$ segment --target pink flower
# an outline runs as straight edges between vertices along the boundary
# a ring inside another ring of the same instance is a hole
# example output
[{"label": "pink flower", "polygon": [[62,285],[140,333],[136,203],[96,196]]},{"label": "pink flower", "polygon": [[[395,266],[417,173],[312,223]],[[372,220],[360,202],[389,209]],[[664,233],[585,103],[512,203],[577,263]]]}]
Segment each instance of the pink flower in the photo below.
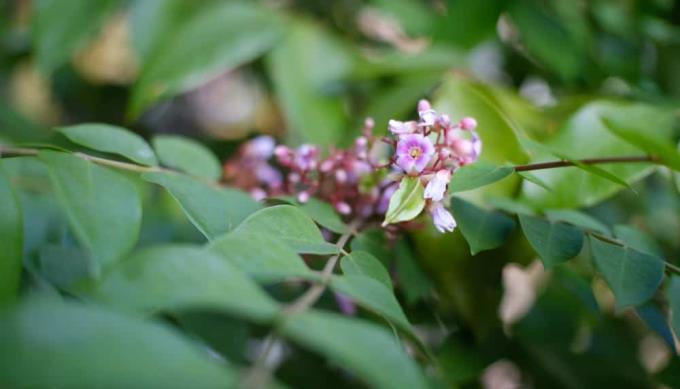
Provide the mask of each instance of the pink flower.
[{"label": "pink flower", "polygon": [[402,136],[397,145],[396,156],[396,164],[405,172],[409,174],[416,173],[420,173],[429,163],[435,151],[431,141],[426,137],[420,134],[410,134]]},{"label": "pink flower", "polygon": [[477,126],[477,122],[474,118],[470,117],[465,117],[460,121],[459,125],[461,129],[466,130],[474,130]]},{"label": "pink flower", "polygon": [[390,120],[388,123],[388,128],[391,133],[395,135],[402,135],[414,133],[417,129],[417,123],[413,121],[403,122],[395,120]]},{"label": "pink flower", "polygon": [[297,150],[295,154],[295,163],[299,169],[303,170],[308,170],[315,169],[317,165],[318,161],[319,152],[318,148],[312,145],[306,144],[302,144]]},{"label": "pink flower", "polygon": [[438,202],[442,200],[448,184],[450,180],[451,176],[451,172],[447,169],[443,169],[438,171],[432,179],[428,183],[425,189],[424,196],[425,199],[430,199],[436,202]]},{"label": "pink flower", "polygon": [[420,125],[426,126],[430,126],[434,125],[436,118],[437,120],[437,115],[436,111],[432,109],[430,104],[427,100],[421,99],[418,104],[418,112],[420,119]]},{"label": "pink flower", "polygon": [[246,157],[249,157],[260,160],[267,160],[273,155],[275,147],[275,140],[271,136],[263,135],[255,138],[246,143],[244,149]]},{"label": "pink flower", "polygon": [[430,211],[435,227],[439,232],[443,233],[446,231],[450,232],[454,230],[456,226],[456,222],[451,214],[441,203],[437,202],[430,207]]}]

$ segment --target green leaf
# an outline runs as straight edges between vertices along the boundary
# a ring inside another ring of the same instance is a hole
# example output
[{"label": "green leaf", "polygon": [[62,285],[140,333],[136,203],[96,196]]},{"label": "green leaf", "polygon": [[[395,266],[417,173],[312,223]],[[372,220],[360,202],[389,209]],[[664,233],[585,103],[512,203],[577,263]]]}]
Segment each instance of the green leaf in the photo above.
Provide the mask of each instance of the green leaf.
[{"label": "green leaf", "polygon": [[484,161],[480,161],[475,163],[461,167],[455,171],[449,184],[449,193],[461,192],[485,186],[500,180],[513,173],[514,169],[510,166],[500,166]]},{"label": "green leaf", "polygon": [[[65,211],[72,229],[79,241],[90,253],[101,268],[119,259],[133,248],[138,238],[142,215],[141,199],[133,183],[117,172],[65,153],[50,151],[41,151],[37,157],[47,165],[51,181],[58,199]],[[100,269],[95,269],[97,275]]]},{"label": "green leaf", "polygon": [[674,276],[670,277],[668,285],[666,292],[669,303],[669,307],[671,312],[671,325],[676,335],[680,334],[680,276]]},{"label": "green leaf", "polygon": [[158,164],[154,153],[148,144],[141,136],[123,128],[105,124],[91,123],[59,128],[58,131],[65,135],[70,141],[94,150],[117,154],[143,165],[154,166]]},{"label": "green leaf", "polygon": [[638,315],[647,325],[651,329],[662,338],[673,353],[677,353],[675,346],[675,340],[674,340],[671,328],[663,312],[653,302],[649,302],[635,309],[635,310]]},{"label": "green leaf", "polygon": [[290,21],[291,26],[284,41],[277,45],[267,58],[266,63],[278,101],[281,105],[285,121],[289,131],[289,143],[296,144],[307,142],[323,146],[338,144],[345,130],[348,120],[343,100],[340,96],[331,93],[333,85],[346,76],[353,66],[353,58],[346,47],[320,26],[303,20],[295,19]]},{"label": "green leaf", "polygon": [[412,305],[431,294],[432,288],[432,283],[428,277],[419,266],[409,245],[406,241],[402,240],[397,243],[396,250],[397,267],[396,276],[399,287],[405,295],[407,304]]},{"label": "green leaf", "polygon": [[301,257],[279,237],[267,234],[257,234],[246,231],[234,231],[215,240],[209,245],[209,250],[218,254],[244,272],[263,282],[283,281],[289,278],[300,277],[310,278],[314,275],[305,264]]},{"label": "green leaf", "polygon": [[663,251],[656,241],[648,235],[634,227],[627,225],[614,225],[614,233],[616,237],[624,242],[629,246],[634,249],[641,252],[660,257],[663,257]]},{"label": "green leaf", "polygon": [[0,382],[9,387],[153,387],[174,388],[197,387],[218,387],[236,385],[236,375],[227,364],[219,362],[205,351],[166,325],[106,310],[93,306],[34,298],[6,313],[0,319],[0,363],[3,367],[0,372]]},{"label": "green leaf", "polygon": [[330,204],[314,198],[310,198],[306,203],[300,205],[300,208],[317,223],[331,231],[341,234],[347,232],[348,228],[335,210]]},{"label": "green leaf", "polygon": [[303,212],[294,206],[288,205],[280,205],[278,206],[268,207],[257,212],[252,215],[239,225],[235,231],[244,232],[255,234],[269,235],[281,240],[298,253],[315,254],[323,255],[336,253],[340,250],[334,245],[325,241],[321,233],[312,220]]},{"label": "green leaf", "polygon": [[400,183],[398,188],[391,197],[384,221],[382,226],[411,220],[417,217],[424,208],[425,204],[424,193],[424,188],[418,177],[404,177]]},{"label": "green leaf", "polygon": [[372,278],[385,285],[387,288],[392,289],[392,283],[391,278],[385,267],[379,260],[369,253],[364,251],[355,251],[343,257],[340,264],[343,274],[348,275],[363,275]]},{"label": "green leaf", "polygon": [[96,264],[82,249],[75,247],[62,246],[54,244],[47,244],[39,248],[38,257],[40,268],[40,275],[42,276],[52,284],[58,287],[66,289],[78,282],[89,278],[95,275]]},{"label": "green leaf", "polygon": [[547,270],[557,264],[572,258],[579,254],[583,245],[584,234],[581,230],[573,226],[567,224],[551,222],[537,217],[520,214],[518,216],[524,233],[532,247],[536,250],[543,262]]},{"label": "green leaf", "polygon": [[10,184],[10,180],[5,173],[3,167],[4,163],[0,160],[0,236],[3,242],[0,252],[0,307],[14,300],[18,293],[20,282],[22,268],[23,252],[23,222],[20,202],[18,198],[15,194]]},{"label": "green leaf", "polygon": [[680,171],[680,155],[671,140],[659,136],[647,128],[643,129],[631,126],[627,121],[626,116],[620,115],[623,117],[603,117],[602,119],[607,129],[622,139],[638,147],[651,155],[658,156],[664,164],[676,171]]},{"label": "green leaf", "polygon": [[233,229],[254,212],[262,208],[252,197],[245,193],[235,189],[217,187],[208,185],[196,179],[182,174],[165,172],[161,173],[146,173],[141,176],[144,180],[158,184],[167,189],[180,205],[189,219],[207,239],[213,239]]},{"label": "green leaf", "polygon": [[475,255],[480,252],[498,247],[503,243],[514,228],[514,221],[510,218],[500,213],[483,209],[458,197],[453,197],[451,205],[455,219],[460,230],[470,247],[471,254]]},{"label": "green leaf", "polygon": [[[639,155],[639,149],[618,138],[604,127],[601,116],[624,115],[629,118],[630,124],[641,131],[652,131],[657,138],[670,139],[673,131],[672,125],[673,116],[664,109],[642,104],[627,104],[602,101],[595,101],[584,106],[573,115],[569,119],[556,134],[545,143],[552,152],[556,150],[572,159]],[[575,168],[560,168],[534,171],[535,175],[553,189],[551,193],[532,185],[522,184],[522,199],[539,210],[554,208],[579,208],[592,205],[622,190],[620,184]],[[655,170],[655,165],[642,163],[598,165],[602,169],[630,184],[644,177]],[[531,162],[541,162],[554,158],[547,152],[538,150]]]},{"label": "green leaf", "polygon": [[523,179],[536,185],[548,191],[552,191],[552,190],[547,183],[534,174],[528,171],[521,171],[523,172],[518,172],[518,173]]},{"label": "green leaf", "polygon": [[160,135],[155,137],[152,142],[161,163],[169,167],[177,169],[198,177],[201,177],[213,181],[219,180],[221,176],[221,166],[219,161],[212,151],[202,144],[192,139],[181,136],[167,135]]},{"label": "green leaf", "polygon": [[554,209],[545,211],[546,216],[553,221],[561,221],[592,231],[599,232],[606,235],[610,235],[611,233],[610,229],[604,224],[591,216],[585,213],[579,211],[567,209]]},{"label": "green leaf", "polygon": [[405,352],[392,334],[375,324],[335,314],[318,311],[309,311],[292,317],[282,328],[283,334],[305,347],[324,355],[333,362],[358,376],[372,387],[389,389],[396,388],[425,388],[427,385],[422,373],[417,365]]},{"label": "green leaf", "polygon": [[192,14],[192,18],[175,30],[164,36],[150,52],[147,57],[138,82],[133,92],[130,110],[133,116],[137,116],[159,99],[178,94],[202,84],[213,76],[229,69],[233,69],[257,58],[274,46],[280,38],[282,33],[279,17],[275,12],[252,2],[236,2],[217,2]]},{"label": "green leaf", "polygon": [[185,310],[192,308],[214,308],[258,321],[269,321],[277,314],[278,305],[248,277],[233,265],[219,256],[198,246],[182,245],[162,245],[141,250],[111,269],[99,283],[84,291],[99,301],[126,309],[152,314],[161,311]]},{"label": "green leaf", "polygon": [[642,304],[651,298],[659,286],[663,278],[664,262],[658,257],[639,252],[629,247],[623,247],[610,243],[605,242],[591,236],[590,240],[592,252],[595,264],[613,291],[617,301],[617,307],[621,308],[629,306],[634,306]]},{"label": "green leaf", "polygon": [[117,4],[117,0],[103,0],[99,1],[81,0],[62,1],[58,0],[41,0],[33,2],[32,36],[35,49],[36,59],[39,67],[43,73],[49,74],[65,63],[80,49],[94,37],[107,16]]}]

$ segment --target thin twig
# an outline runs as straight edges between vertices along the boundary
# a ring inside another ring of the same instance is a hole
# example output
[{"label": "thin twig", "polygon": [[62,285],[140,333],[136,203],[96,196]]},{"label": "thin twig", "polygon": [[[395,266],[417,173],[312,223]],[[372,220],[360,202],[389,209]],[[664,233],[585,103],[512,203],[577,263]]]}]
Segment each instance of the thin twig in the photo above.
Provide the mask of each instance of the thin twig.
[{"label": "thin twig", "polygon": [[657,163],[661,160],[657,156],[651,155],[644,156],[632,156],[614,157],[594,158],[571,161],[565,160],[545,162],[521,165],[514,166],[514,170],[517,172],[539,170],[564,167],[575,166],[575,162],[587,165],[621,163],[635,163],[648,162]]}]

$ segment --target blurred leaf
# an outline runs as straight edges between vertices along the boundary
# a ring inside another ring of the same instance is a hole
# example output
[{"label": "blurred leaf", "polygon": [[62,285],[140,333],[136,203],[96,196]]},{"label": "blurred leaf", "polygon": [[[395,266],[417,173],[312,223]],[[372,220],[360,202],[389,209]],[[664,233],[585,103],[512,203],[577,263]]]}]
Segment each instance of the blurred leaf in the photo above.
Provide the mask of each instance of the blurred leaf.
[{"label": "blurred leaf", "polygon": [[[157,100],[183,92],[199,85],[221,72],[238,67],[259,57],[274,46],[282,34],[279,17],[273,12],[253,2],[229,1],[231,2],[217,2],[196,12],[191,19],[177,29],[164,36],[157,44],[157,48],[151,49],[133,93],[130,108],[131,114],[136,117]],[[169,15],[160,15],[166,17],[172,17],[172,10]]]},{"label": "blurred leaf", "polygon": [[247,194],[236,189],[213,187],[191,177],[180,174],[168,172],[160,173],[146,173],[141,176],[144,180],[158,184],[167,189],[180,205],[189,219],[205,237],[211,240],[234,228],[255,211],[261,209],[261,205],[254,200]]},{"label": "blurred leaf", "polygon": [[38,158],[47,165],[56,196],[67,214],[72,230],[82,244],[92,255],[99,267],[94,271],[98,275],[101,268],[119,259],[133,248],[138,238],[142,215],[141,201],[137,190],[132,182],[119,173],[65,153],[50,151],[40,151]]},{"label": "blurred leaf", "polygon": [[392,195],[390,199],[388,208],[383,225],[392,224],[411,220],[417,217],[424,208],[425,204],[424,193],[424,188],[418,177],[407,177],[402,179],[397,190]]},{"label": "blurred leaf", "polygon": [[643,305],[635,309],[638,315],[647,325],[651,329],[661,337],[669,348],[674,354],[677,353],[675,346],[675,341],[669,324],[666,318],[660,309],[651,302]]},{"label": "blurred leaf", "polygon": [[381,283],[391,290],[392,288],[392,283],[391,278],[385,267],[379,260],[369,253],[364,251],[354,251],[343,257],[340,264],[343,274],[348,275],[363,275],[372,278]]},{"label": "blurred leaf", "polygon": [[[405,53],[394,48],[385,49],[374,48],[367,54],[359,57],[360,62],[353,70],[352,77],[360,79],[372,79],[383,76],[398,76],[403,78],[428,79],[428,75],[440,80],[442,75],[453,67],[463,68],[468,64],[465,52],[445,45],[433,45],[420,52],[416,53]],[[422,94],[412,92],[414,104]],[[413,84],[416,91],[424,86]]]},{"label": "blurred leaf", "polygon": [[444,42],[467,48],[471,48],[484,40],[495,36],[498,19],[504,8],[505,2],[501,0],[489,0],[482,2],[474,0],[449,0],[444,2],[443,6],[445,9],[446,16],[436,21],[436,30],[435,37]]},{"label": "blurred leaf", "polygon": [[361,232],[352,239],[350,243],[351,250],[352,252],[359,251],[366,251],[381,261],[386,267],[391,261],[392,257],[392,253],[389,247],[389,243],[386,238],[384,229],[379,228],[369,228]]},{"label": "blurred leaf", "polygon": [[669,302],[669,306],[671,313],[671,325],[677,337],[680,332],[680,276],[675,275],[670,277],[666,291],[667,298]]},{"label": "blurred leaf", "polygon": [[137,252],[111,269],[98,284],[85,291],[101,302],[127,309],[151,314],[166,310],[185,310],[191,308],[206,308],[223,309],[227,312],[257,321],[268,321],[277,313],[278,305],[251,280],[233,265],[217,255],[197,246],[170,244],[143,249]]},{"label": "blurred leaf", "polygon": [[412,305],[421,299],[429,295],[432,289],[432,284],[427,276],[419,266],[410,247],[407,242],[403,240],[397,243],[396,251],[397,263],[397,267],[396,276],[399,288],[404,293],[408,304]]},{"label": "blurred leaf", "polygon": [[263,209],[251,215],[237,227],[235,231],[254,234],[268,235],[281,240],[298,253],[315,254],[321,255],[338,253],[339,249],[334,245],[325,241],[321,233],[312,220],[303,212],[294,206],[288,205],[279,205]]},{"label": "blurred leaf", "polygon": [[305,264],[301,257],[287,245],[283,241],[280,237],[267,234],[257,234],[249,232],[236,231],[218,238],[209,245],[209,250],[218,254],[244,272],[263,282],[282,281],[294,277],[304,277],[309,278],[314,275]]},{"label": "blurred leaf", "polygon": [[226,364],[218,362],[207,353],[168,327],[159,323],[104,310],[100,307],[35,298],[0,316],[0,362],[4,368],[0,371],[0,382],[9,387],[149,387],[182,388],[194,386],[203,387],[221,387],[235,384],[235,375]]},{"label": "blurred leaf", "polygon": [[628,225],[614,225],[614,233],[616,237],[626,243],[626,245],[638,251],[659,257],[663,257],[663,251],[657,242],[649,236],[636,228]]},{"label": "blurred leaf", "polygon": [[120,155],[140,164],[150,166],[156,166],[158,163],[155,154],[144,139],[140,136],[128,130],[111,125],[92,123],[59,128],[58,131],[65,135],[68,139],[77,144],[91,149]]},{"label": "blurred leaf", "polygon": [[321,27],[312,23],[294,19],[284,41],[270,53],[267,62],[267,67],[288,128],[289,143],[298,144],[307,142],[323,146],[338,145],[348,123],[348,117],[345,111],[342,98],[331,93],[330,87],[345,77],[353,65],[354,59],[345,46]]},{"label": "blurred leaf", "polygon": [[603,117],[603,122],[608,129],[619,137],[652,155],[658,156],[665,165],[677,171],[680,171],[680,155],[674,145],[669,139],[665,139],[645,129],[630,127],[626,116],[622,115],[619,117]]},{"label": "blurred leaf", "polygon": [[282,330],[284,334],[300,344],[326,356],[331,361],[357,375],[372,387],[379,388],[427,388],[426,382],[417,364],[410,359],[393,336],[386,330],[376,325],[360,320],[320,311],[309,311],[295,316],[286,322]]},{"label": "blurred leaf", "polygon": [[221,165],[218,159],[211,150],[202,144],[196,141],[186,137],[170,135],[158,135],[151,141],[161,163],[169,167],[178,169],[195,176],[204,178],[214,181],[219,180],[222,175]]},{"label": "blurred leaf", "polygon": [[53,0],[38,0],[33,3],[33,10],[32,35],[38,66],[43,73],[49,74],[65,63],[90,40],[96,36],[97,32],[107,17],[118,3],[118,0],[102,0],[98,1],[82,0],[71,0],[67,1]]},{"label": "blurred leaf", "polygon": [[456,170],[452,176],[449,186],[449,192],[453,193],[466,191],[491,184],[504,178],[513,173],[514,170],[512,166],[500,166],[483,161],[464,166]]},{"label": "blurred leaf", "polygon": [[583,245],[584,236],[582,231],[576,227],[566,224],[552,222],[536,217],[520,214],[518,216],[525,235],[532,247],[536,250],[544,264],[546,269],[549,269],[555,265],[572,258],[579,254]]},{"label": "blurred leaf", "polygon": [[554,209],[545,211],[547,217],[551,220],[564,222],[593,231],[602,233],[610,236],[611,232],[607,226],[591,216],[585,213],[579,211],[566,209]]},{"label": "blurred leaf", "polygon": [[242,363],[246,362],[246,352],[249,341],[249,329],[247,323],[238,320],[221,313],[195,311],[193,312],[185,312],[174,315],[183,330],[190,334],[197,336],[213,349],[224,356],[231,362]]},{"label": "blurred leaf", "polygon": [[595,263],[614,293],[618,308],[640,305],[650,299],[661,283],[664,273],[664,262],[658,257],[639,252],[633,249],[605,242],[591,236],[590,240],[593,258]]},{"label": "blurred leaf", "polygon": [[22,268],[23,252],[23,222],[20,202],[19,199],[11,187],[9,179],[5,173],[4,168],[4,162],[0,160],[0,236],[3,242],[0,252],[0,307],[14,300],[18,293],[20,282]]},{"label": "blurred leaf", "polygon": [[49,282],[58,287],[67,288],[80,281],[85,280],[91,277],[95,274],[96,264],[83,250],[76,247],[61,246],[54,244],[49,244],[42,246],[39,250],[38,256],[40,267],[40,274],[46,278]]},{"label": "blurred leaf", "polygon": [[523,179],[536,185],[546,190],[551,192],[552,190],[546,182],[542,180],[534,174],[528,171],[521,171],[523,172],[518,172],[518,173]]},{"label": "blurred leaf", "polygon": [[[556,150],[572,159],[640,155],[639,149],[619,139],[604,127],[600,118],[604,115],[624,115],[629,118],[630,126],[641,131],[654,131],[659,138],[670,138],[672,133],[672,116],[667,110],[641,104],[627,104],[599,101],[587,105],[582,108],[569,119],[556,136],[550,139],[545,145],[551,150]],[[524,184],[522,188],[522,196],[524,200],[539,209],[552,208],[577,208],[591,205],[619,191],[621,187],[600,177],[572,168],[537,170],[534,174],[552,188],[553,192],[547,192],[534,186]],[[630,183],[637,181],[653,171],[655,167],[651,164],[629,163],[599,165],[602,169]],[[550,156],[541,152],[533,158],[533,162],[545,161]]]},{"label": "blurred leaf", "polygon": [[451,201],[451,205],[456,222],[462,234],[469,245],[471,254],[475,255],[480,252],[498,247],[503,244],[510,233],[514,228],[515,224],[512,219],[500,213],[483,209],[458,197],[453,197]]},{"label": "blurred leaf", "polygon": [[300,206],[303,211],[317,223],[322,226],[333,232],[341,234],[347,232],[348,228],[335,210],[330,204],[315,198],[310,198],[308,201]]}]

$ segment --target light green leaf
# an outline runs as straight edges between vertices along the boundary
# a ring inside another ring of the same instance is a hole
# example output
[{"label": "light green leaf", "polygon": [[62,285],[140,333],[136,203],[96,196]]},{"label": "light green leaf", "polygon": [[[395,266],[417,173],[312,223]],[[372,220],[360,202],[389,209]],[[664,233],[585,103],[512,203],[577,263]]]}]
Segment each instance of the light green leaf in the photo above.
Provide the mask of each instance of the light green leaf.
[{"label": "light green leaf", "polygon": [[655,256],[639,252],[629,247],[623,247],[610,243],[605,242],[591,236],[590,241],[594,262],[613,291],[619,308],[640,305],[651,298],[659,286],[663,278],[664,266],[664,261]]},{"label": "light green leaf", "polygon": [[213,239],[233,229],[251,214],[262,208],[252,197],[245,193],[235,189],[214,187],[188,176],[180,174],[164,172],[162,173],[146,173],[141,176],[144,180],[158,184],[166,188],[178,202],[189,219],[207,239]]},{"label": "light green leaf", "polygon": [[461,192],[485,186],[500,180],[513,173],[514,169],[510,166],[500,166],[483,161],[464,166],[456,170],[452,176],[449,185],[449,193]]},{"label": "light green leaf", "polygon": [[622,139],[638,147],[651,155],[658,156],[664,164],[676,171],[680,171],[680,154],[671,140],[659,136],[648,128],[633,127],[628,123],[629,119],[623,114],[617,116],[603,117],[602,120],[607,129]]},{"label": "light green leaf", "polygon": [[512,219],[500,213],[483,209],[458,197],[453,197],[451,204],[454,217],[461,232],[470,246],[471,255],[474,255],[482,251],[495,248],[501,246],[514,227],[514,223]]},{"label": "light green leaf", "polygon": [[85,291],[98,301],[126,309],[152,314],[161,311],[185,310],[192,308],[214,308],[258,321],[270,321],[277,313],[278,305],[248,277],[228,261],[198,246],[182,245],[162,245],[141,250],[111,269],[100,282]]},{"label": "light green leaf", "polygon": [[100,27],[107,17],[117,4],[117,0],[102,0],[98,1],[84,0],[71,0],[67,1],[55,0],[39,0],[33,2],[32,36],[35,49],[37,63],[42,73],[49,74],[65,63],[90,40],[95,37]]},{"label": "light green leaf", "polygon": [[[550,150],[556,150],[572,159],[639,155],[640,151],[635,147],[620,139],[607,130],[601,120],[601,116],[625,115],[629,118],[631,126],[642,131],[652,131],[656,137],[667,139],[671,138],[673,116],[664,109],[642,104],[627,104],[602,101],[596,101],[583,107],[570,118],[555,136],[546,143]],[[578,208],[592,205],[621,190],[619,185],[604,178],[573,168],[561,168],[534,171],[535,175],[554,190],[550,193],[533,185],[523,184],[522,191],[523,200],[539,209],[560,208]],[[630,184],[642,178],[654,170],[654,165],[641,163],[620,163],[607,165],[598,165],[600,169],[606,171]],[[539,150],[532,162],[541,162],[554,158],[549,154]]]},{"label": "light green leaf", "polygon": [[384,284],[387,288],[392,289],[392,283],[391,278],[385,267],[379,260],[369,253],[364,251],[355,251],[343,257],[340,264],[343,274],[348,275],[363,275],[374,279]]},{"label": "light green leaf", "polygon": [[218,254],[244,272],[263,282],[278,282],[294,277],[303,277],[310,278],[314,275],[305,264],[301,257],[278,237],[268,234],[257,234],[246,231],[234,231],[215,240],[209,245],[209,250]]},{"label": "light green leaf", "polygon": [[321,233],[312,220],[303,212],[294,206],[288,205],[280,205],[263,209],[253,214],[237,227],[236,231],[257,234],[269,235],[281,240],[298,253],[317,254],[332,254],[336,253],[340,250],[334,245],[325,241]]},{"label": "light green leaf", "polygon": [[318,311],[309,311],[291,318],[282,329],[283,334],[305,347],[324,355],[333,362],[358,376],[372,387],[385,389],[402,388],[414,389],[428,387],[418,366],[405,352],[392,334],[383,328],[371,323],[335,314]]},{"label": "light green leaf", "polygon": [[170,135],[161,135],[154,137],[152,142],[161,163],[169,167],[183,171],[192,175],[214,181],[219,180],[222,174],[220,162],[210,149],[196,141],[186,137]]},{"label": "light green leaf", "polygon": [[547,183],[531,172],[527,171],[521,171],[523,172],[518,172],[518,173],[523,179],[536,185],[548,191],[552,191],[552,190]]},{"label": "light green leaf", "polygon": [[418,177],[404,177],[400,183],[398,188],[391,197],[383,225],[392,224],[411,220],[417,217],[424,208],[425,204],[424,193],[424,188]]},{"label": "light green leaf", "polygon": [[4,162],[0,160],[0,236],[3,242],[0,252],[0,307],[14,300],[18,293],[22,268],[23,250],[23,222],[20,202],[10,185],[10,181],[3,168]]},{"label": "light green leaf", "polygon": [[317,223],[331,231],[341,234],[347,232],[348,228],[335,210],[330,204],[314,198],[310,198],[306,203],[300,205],[300,208]]},{"label": "light green leaf", "polygon": [[0,364],[4,367],[0,371],[0,382],[9,387],[58,387],[62,388],[127,387],[181,388],[192,387],[222,387],[236,384],[236,374],[225,364],[220,362],[166,325],[109,311],[93,306],[34,298],[6,313],[0,319]]},{"label": "light green leaf", "polygon": [[518,216],[525,235],[532,247],[536,250],[543,262],[547,270],[557,264],[572,258],[579,254],[583,245],[584,234],[581,230],[568,224],[551,222],[537,217],[520,214]]},{"label": "light green leaf", "polygon": [[72,229],[82,246],[86,248],[101,267],[108,265],[119,259],[133,248],[138,238],[142,215],[141,199],[133,183],[117,172],[65,153],[50,151],[41,151],[37,157],[47,165],[51,181],[58,199],[65,211]]},{"label": "light green leaf", "polygon": [[180,93],[200,85],[211,77],[226,70],[235,68],[255,59],[273,47],[280,38],[282,31],[279,18],[275,12],[253,2],[216,2],[192,14],[192,18],[175,30],[165,35],[149,53],[138,82],[133,92],[130,110],[133,116],[138,116],[153,103],[160,99]]},{"label": "light green leaf", "polygon": [[669,303],[671,314],[671,325],[676,335],[680,334],[680,276],[672,276],[670,278],[666,292]]},{"label": "light green leaf", "polygon": [[106,124],[91,123],[59,128],[58,130],[73,142],[91,149],[120,155],[140,164],[150,166],[156,166],[158,163],[154,153],[146,141],[140,136],[128,130],[118,127]]},{"label": "light green leaf", "polygon": [[283,115],[289,130],[289,143],[296,144],[307,142],[323,146],[338,144],[345,130],[348,120],[342,98],[337,94],[331,94],[332,86],[346,76],[353,66],[353,58],[346,47],[320,26],[306,21],[297,19],[291,21],[291,27],[282,43],[278,44],[267,58],[268,72],[273,82],[275,92],[282,107]]},{"label": "light green leaf", "polygon": [[591,216],[585,213],[579,211],[567,209],[553,209],[545,211],[546,216],[551,220],[565,222],[589,230],[602,233],[609,236],[611,233],[610,229],[604,224]]}]

